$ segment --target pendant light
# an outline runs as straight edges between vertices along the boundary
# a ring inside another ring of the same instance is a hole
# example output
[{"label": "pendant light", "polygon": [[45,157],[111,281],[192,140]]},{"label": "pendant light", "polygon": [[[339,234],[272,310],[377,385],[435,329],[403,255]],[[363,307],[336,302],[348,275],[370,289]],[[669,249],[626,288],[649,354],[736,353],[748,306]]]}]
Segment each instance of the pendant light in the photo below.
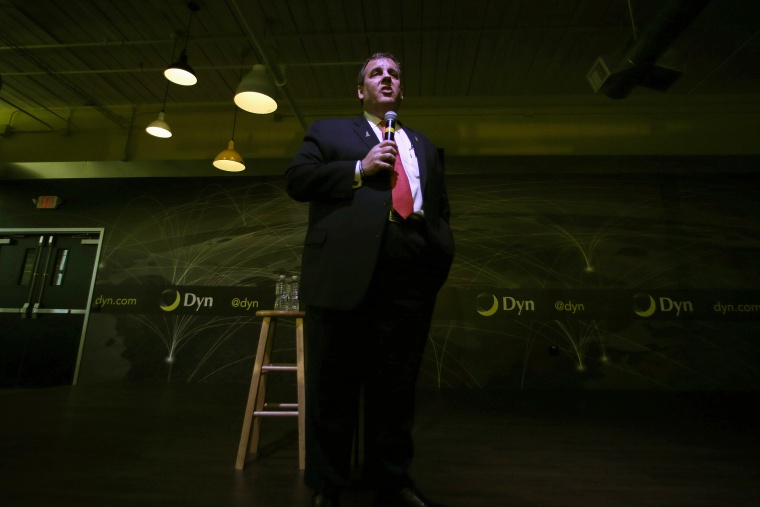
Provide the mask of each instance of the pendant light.
[{"label": "pendant light", "polygon": [[168,66],[164,72],[165,77],[170,81],[176,84],[184,86],[191,86],[197,83],[197,78],[192,67],[188,64],[187,51],[187,47],[189,39],[191,25],[194,13],[200,9],[197,3],[188,1],[187,6],[191,12],[189,21],[187,27],[185,45],[180,55],[178,60]]},{"label": "pendant light", "polygon": [[239,172],[245,169],[244,161],[240,154],[235,150],[234,139],[237,112],[238,108],[236,105],[233,120],[233,126],[231,138],[228,143],[228,147],[217,155],[212,164],[218,169],[230,172]]},{"label": "pendant light", "polygon": [[235,94],[234,101],[240,108],[251,113],[262,114],[266,114],[274,112],[278,106],[275,100],[276,94],[273,84],[264,65],[257,64],[253,66],[252,70],[241,80]]},{"label": "pendant light", "polygon": [[165,120],[165,107],[168,94],[169,83],[166,83],[166,88],[161,111],[158,116],[158,118],[149,124],[145,129],[147,133],[155,137],[164,138],[170,138],[172,134],[170,127]]}]

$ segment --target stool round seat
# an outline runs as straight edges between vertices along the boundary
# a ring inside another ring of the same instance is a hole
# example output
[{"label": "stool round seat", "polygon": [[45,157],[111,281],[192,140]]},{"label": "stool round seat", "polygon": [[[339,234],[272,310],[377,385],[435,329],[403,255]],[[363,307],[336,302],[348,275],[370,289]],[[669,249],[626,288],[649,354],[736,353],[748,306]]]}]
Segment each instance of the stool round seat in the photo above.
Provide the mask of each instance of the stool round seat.
[{"label": "stool round seat", "polygon": [[260,310],[255,313],[256,317],[283,317],[300,318],[304,318],[305,314],[305,311],[282,310]]}]

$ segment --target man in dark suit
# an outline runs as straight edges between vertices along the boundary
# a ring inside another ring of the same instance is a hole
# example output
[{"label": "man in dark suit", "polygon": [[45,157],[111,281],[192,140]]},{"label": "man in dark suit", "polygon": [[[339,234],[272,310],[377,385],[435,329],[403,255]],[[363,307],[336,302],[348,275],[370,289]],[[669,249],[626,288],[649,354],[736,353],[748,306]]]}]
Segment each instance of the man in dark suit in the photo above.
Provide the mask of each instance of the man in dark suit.
[{"label": "man in dark suit", "polygon": [[[313,506],[338,506],[340,490],[348,483],[352,444],[359,408],[360,390],[364,389],[364,476],[373,482],[377,507],[440,506],[426,499],[415,487],[408,474],[413,452],[411,432],[414,414],[415,386],[429,330],[437,293],[445,281],[454,256],[454,240],[449,224],[449,207],[442,164],[436,147],[419,133],[403,125],[395,129],[395,141],[383,140],[381,121],[389,111],[397,112],[403,100],[400,63],[390,54],[377,53],[367,60],[358,77],[358,95],[365,113],[355,118],[333,118],[313,122],[285,178],[288,195],[299,201],[309,202],[309,221],[303,251],[300,296],[305,306],[307,417],[305,483],[314,490]],[[410,183],[405,204],[394,204],[394,186],[399,188],[399,171],[403,171]]]}]

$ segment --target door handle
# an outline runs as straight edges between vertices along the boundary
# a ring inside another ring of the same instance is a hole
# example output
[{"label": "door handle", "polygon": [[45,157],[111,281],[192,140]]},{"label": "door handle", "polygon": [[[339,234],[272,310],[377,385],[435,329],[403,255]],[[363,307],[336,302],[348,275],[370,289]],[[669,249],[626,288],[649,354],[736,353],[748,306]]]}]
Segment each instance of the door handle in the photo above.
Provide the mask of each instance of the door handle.
[{"label": "door handle", "polygon": [[48,236],[47,245],[45,248],[46,252],[44,264],[41,275],[41,279],[38,285],[37,299],[32,310],[32,317],[35,318],[36,314],[40,312],[41,301],[45,292],[46,284],[49,275],[50,263],[53,254],[54,236]]},{"label": "door handle", "polygon": [[80,309],[58,308],[44,308],[34,307],[31,312],[33,315],[40,314],[85,314],[87,309]]},{"label": "door handle", "polygon": [[32,270],[32,275],[27,300],[19,311],[22,318],[27,318],[32,304],[37,286],[37,281],[39,274],[39,270],[42,259],[45,241],[45,236],[43,235],[39,237],[34,263]]}]

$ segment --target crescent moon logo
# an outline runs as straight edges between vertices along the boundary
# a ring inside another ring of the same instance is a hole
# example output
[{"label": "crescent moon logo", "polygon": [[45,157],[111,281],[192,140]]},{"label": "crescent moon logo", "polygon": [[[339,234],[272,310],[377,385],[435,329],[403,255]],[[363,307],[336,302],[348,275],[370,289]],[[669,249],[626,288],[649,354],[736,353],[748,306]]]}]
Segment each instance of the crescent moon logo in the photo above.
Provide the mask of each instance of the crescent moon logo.
[{"label": "crescent moon logo", "polygon": [[497,312],[498,308],[498,300],[495,295],[484,293],[480,293],[477,298],[478,300],[487,299],[489,295],[492,299],[492,306],[488,309],[483,309],[479,303],[477,312],[484,317],[488,317],[493,315]]},{"label": "crescent moon logo", "polygon": [[162,301],[171,301],[171,303],[164,305],[160,305],[161,309],[167,312],[170,312],[176,309],[179,305],[181,301],[181,296],[179,292],[175,289],[167,289],[161,293],[161,297]]},{"label": "crescent moon logo", "polygon": [[[650,294],[648,297],[649,305],[646,309],[642,310],[635,310],[636,314],[641,317],[651,317],[655,312],[656,308],[656,304],[654,299]],[[643,295],[638,295],[633,298],[643,297]],[[638,306],[640,305],[635,305]]]}]

